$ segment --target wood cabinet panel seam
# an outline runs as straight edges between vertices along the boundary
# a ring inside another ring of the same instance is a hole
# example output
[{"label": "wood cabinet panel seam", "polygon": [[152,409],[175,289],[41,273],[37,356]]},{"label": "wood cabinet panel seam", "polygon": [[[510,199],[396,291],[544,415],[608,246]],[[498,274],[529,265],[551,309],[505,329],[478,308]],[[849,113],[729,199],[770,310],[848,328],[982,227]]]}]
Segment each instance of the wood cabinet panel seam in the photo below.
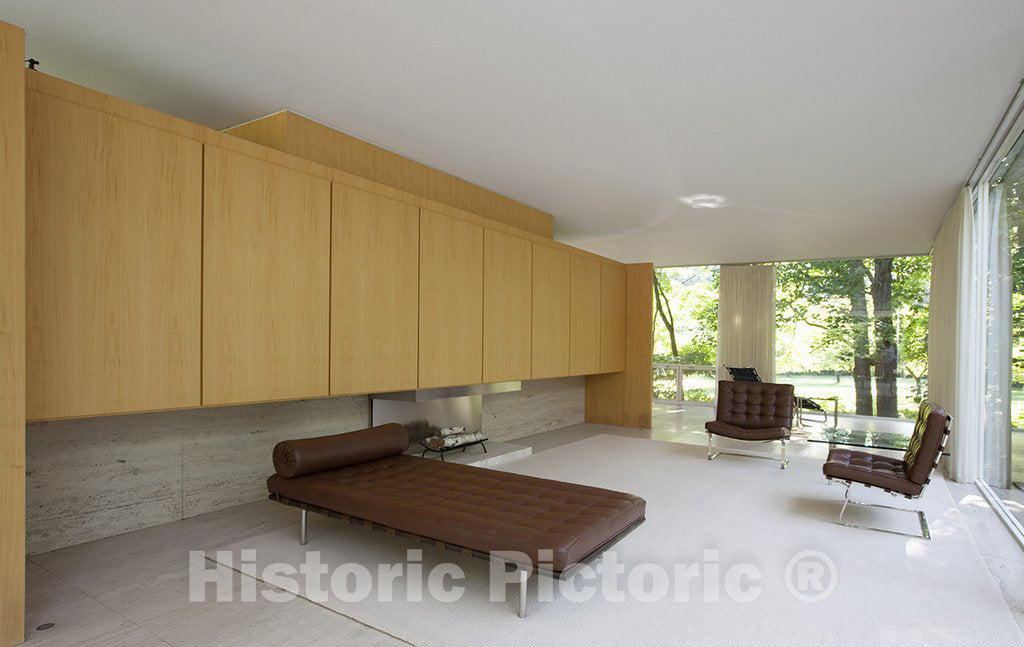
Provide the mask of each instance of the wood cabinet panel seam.
[{"label": "wood cabinet panel seam", "polygon": [[327,373],[327,394],[333,394],[332,376],[333,372],[332,366],[334,342],[332,333],[334,329],[334,259],[335,255],[334,244],[334,207],[336,198],[334,182],[329,185],[329,194],[330,216],[328,220],[328,238],[329,242],[328,265],[328,288],[327,297],[328,301],[327,310],[328,314],[327,325],[327,359],[325,366]]},{"label": "wood cabinet panel seam", "polygon": [[[200,269],[198,334],[199,340],[199,383],[200,407],[203,403],[205,363],[204,345],[205,335],[203,329],[205,301],[205,292],[204,288],[206,276],[205,274],[206,268],[204,249],[205,249],[205,215],[206,209],[204,197],[200,201],[200,244],[199,265]],[[201,154],[201,173],[200,180],[201,196],[205,196],[206,188],[206,147],[202,145]]]}]

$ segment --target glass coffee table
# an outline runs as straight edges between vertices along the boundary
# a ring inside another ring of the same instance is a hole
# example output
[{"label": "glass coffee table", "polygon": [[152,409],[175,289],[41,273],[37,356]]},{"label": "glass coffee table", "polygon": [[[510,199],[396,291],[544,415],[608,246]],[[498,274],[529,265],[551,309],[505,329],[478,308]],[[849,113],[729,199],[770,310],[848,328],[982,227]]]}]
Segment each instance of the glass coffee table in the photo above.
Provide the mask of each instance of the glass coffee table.
[{"label": "glass coffee table", "polygon": [[895,432],[871,431],[830,427],[804,430],[805,438],[810,442],[827,443],[830,449],[838,445],[875,449],[899,451],[905,451],[909,445],[910,435]]}]

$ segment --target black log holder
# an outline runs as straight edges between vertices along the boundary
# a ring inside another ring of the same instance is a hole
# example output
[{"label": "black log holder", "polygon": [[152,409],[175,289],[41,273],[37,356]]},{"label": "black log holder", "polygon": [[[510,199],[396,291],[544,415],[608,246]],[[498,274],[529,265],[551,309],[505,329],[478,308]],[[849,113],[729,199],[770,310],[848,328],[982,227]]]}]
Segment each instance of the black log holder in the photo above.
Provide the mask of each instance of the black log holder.
[{"label": "black log holder", "polygon": [[420,446],[425,450],[421,453],[421,457],[425,457],[426,453],[429,451],[440,455],[441,460],[445,461],[444,454],[459,450],[465,452],[467,448],[476,445],[480,445],[483,449],[484,453],[488,453],[484,443],[490,438],[483,438],[481,439],[472,441],[440,449],[433,449],[426,445],[423,441],[419,441]]}]

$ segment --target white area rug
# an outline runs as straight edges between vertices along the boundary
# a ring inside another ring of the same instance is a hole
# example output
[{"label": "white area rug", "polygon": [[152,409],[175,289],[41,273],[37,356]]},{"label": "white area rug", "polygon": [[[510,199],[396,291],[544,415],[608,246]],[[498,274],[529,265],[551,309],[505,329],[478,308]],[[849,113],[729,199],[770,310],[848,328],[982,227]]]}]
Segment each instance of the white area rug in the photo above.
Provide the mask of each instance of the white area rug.
[{"label": "white area rug", "polygon": [[[445,560],[457,563],[466,572],[464,595],[455,603],[438,602],[425,595],[423,601],[377,602],[375,594],[363,602],[345,603],[333,598],[325,606],[418,646],[529,645],[805,645],[1021,645],[1024,640],[940,476],[935,478],[918,504],[928,513],[933,540],[927,541],[844,527],[835,523],[844,489],[839,485],[826,486],[820,462],[794,458],[785,472],[770,461],[724,455],[709,463],[700,447],[611,436],[597,436],[541,453],[503,467],[508,471],[632,492],[647,499],[647,521],[613,549],[626,568],[650,561],[672,572],[674,563],[709,565],[704,550],[718,550],[718,578],[709,573],[692,581],[689,601],[674,601],[672,594],[657,602],[607,602],[600,594],[585,602],[572,602],[557,594],[552,602],[537,602],[536,577],[530,592],[529,618],[517,618],[514,585],[505,603],[488,601],[488,563],[424,545],[424,571]],[[296,527],[267,533],[227,547],[238,561],[241,549],[255,549],[257,569],[274,562],[301,564],[305,551],[319,551],[321,560],[333,567],[352,561],[376,571],[376,564],[402,562],[413,542],[311,514],[309,545],[299,546]],[[836,564],[835,590],[817,603],[798,600],[786,584],[786,566],[795,555],[805,550],[821,551]],[[760,570],[760,594],[752,601],[731,600],[725,589],[725,572],[737,563],[748,563]],[[917,515],[870,510],[850,519],[914,531]],[[858,499],[901,505],[909,502],[872,490],[857,489]],[[705,595],[703,586],[719,587],[718,599]]]}]

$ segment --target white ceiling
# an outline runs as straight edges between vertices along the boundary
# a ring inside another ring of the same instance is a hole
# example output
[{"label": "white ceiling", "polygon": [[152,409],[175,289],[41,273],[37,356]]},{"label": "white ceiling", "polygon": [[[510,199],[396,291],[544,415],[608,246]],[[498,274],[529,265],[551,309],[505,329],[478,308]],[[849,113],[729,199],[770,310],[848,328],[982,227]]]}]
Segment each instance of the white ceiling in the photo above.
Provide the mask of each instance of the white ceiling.
[{"label": "white ceiling", "polygon": [[[234,0],[0,0],[0,18],[28,29],[28,54],[42,61],[43,71],[220,129],[286,107],[554,214],[558,239],[622,260],[668,265],[928,252],[941,218],[974,165],[1024,72],[1024,3],[1020,0],[630,0],[530,0],[252,1]],[[694,210],[676,198],[697,193],[721,194],[732,206],[716,210]]]}]

